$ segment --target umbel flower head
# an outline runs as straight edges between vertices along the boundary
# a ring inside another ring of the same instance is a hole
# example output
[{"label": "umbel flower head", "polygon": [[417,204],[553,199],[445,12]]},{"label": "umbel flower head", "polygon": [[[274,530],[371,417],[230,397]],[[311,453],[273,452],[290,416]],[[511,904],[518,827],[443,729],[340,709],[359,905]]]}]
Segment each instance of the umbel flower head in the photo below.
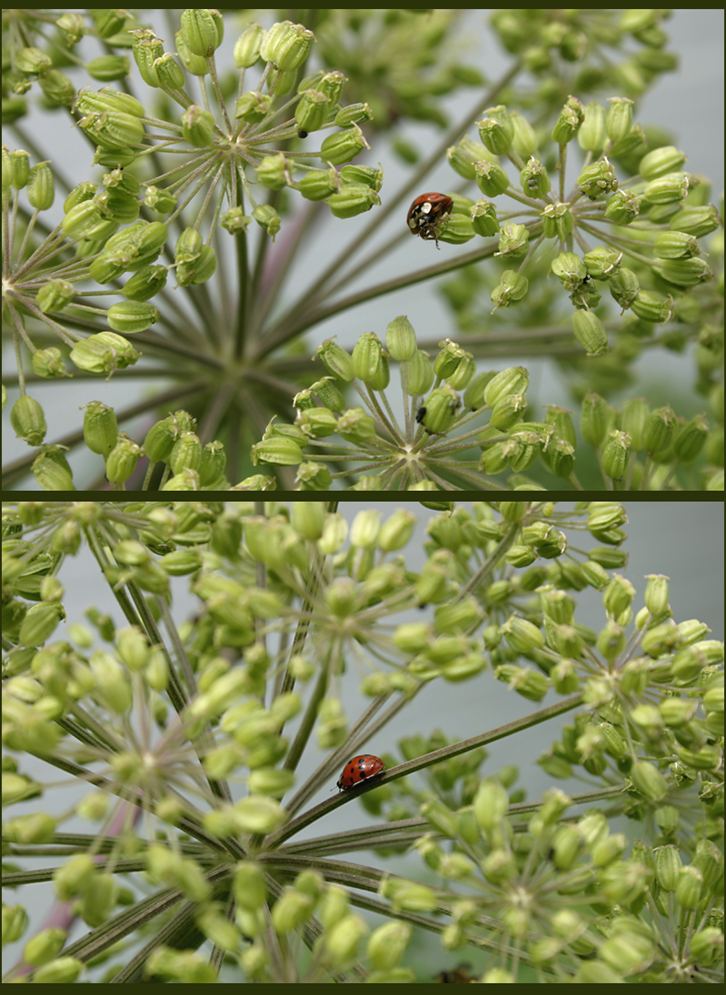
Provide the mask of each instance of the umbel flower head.
[{"label": "umbel flower head", "polygon": [[[482,982],[515,981],[534,968],[544,982],[716,980],[721,964],[723,647],[697,619],[677,621],[667,576],[652,574],[637,588],[627,577],[627,512],[619,503],[492,502],[428,512],[378,507],[349,516],[318,503],[31,502],[3,506],[6,655],[3,686],[3,793],[6,884],[16,890],[2,912],[5,942],[23,941],[8,977],[43,982],[215,981],[414,981],[413,930],[422,927],[440,952],[476,950]],[[429,729],[413,735],[401,716],[417,695],[441,689],[492,700],[498,682],[519,697],[521,716],[503,724],[487,713],[467,740]],[[486,746],[560,717],[556,742],[537,760],[544,774],[569,781],[567,791],[549,785],[528,800],[515,765],[496,766]],[[66,559],[82,553],[111,596],[108,610],[88,605],[83,622],[64,618]],[[377,779],[333,788],[348,759],[373,748],[387,724],[396,751],[377,758]],[[53,925],[33,932],[24,902],[28,885],[54,889]],[[334,833],[314,825],[336,808],[361,802],[371,822]],[[600,607],[595,628],[581,622],[580,594],[588,592]],[[194,617],[182,621],[178,596],[188,584]],[[81,790],[71,804],[56,794],[70,776]],[[411,549],[415,525],[426,517],[426,539]],[[302,763],[314,741],[317,762]]]}]

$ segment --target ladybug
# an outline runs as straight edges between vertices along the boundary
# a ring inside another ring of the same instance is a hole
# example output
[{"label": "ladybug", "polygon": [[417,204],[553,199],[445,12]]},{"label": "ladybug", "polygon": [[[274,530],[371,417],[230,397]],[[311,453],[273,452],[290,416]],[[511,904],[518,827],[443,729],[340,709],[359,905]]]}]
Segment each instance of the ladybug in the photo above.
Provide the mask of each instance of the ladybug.
[{"label": "ladybug", "polygon": [[453,206],[453,199],[444,193],[430,192],[419,195],[412,203],[407,214],[407,224],[411,233],[419,236],[425,240],[435,240],[438,249],[438,234],[441,223],[451,213]]},{"label": "ladybug", "polygon": [[384,763],[379,757],[368,754],[363,754],[351,758],[344,767],[337,784],[340,791],[350,790],[365,781],[371,780],[379,776],[385,769]]},{"label": "ladybug", "polygon": [[474,976],[471,972],[471,965],[467,963],[463,963],[452,969],[443,970],[436,975],[434,979],[437,983],[472,983],[476,980]]}]

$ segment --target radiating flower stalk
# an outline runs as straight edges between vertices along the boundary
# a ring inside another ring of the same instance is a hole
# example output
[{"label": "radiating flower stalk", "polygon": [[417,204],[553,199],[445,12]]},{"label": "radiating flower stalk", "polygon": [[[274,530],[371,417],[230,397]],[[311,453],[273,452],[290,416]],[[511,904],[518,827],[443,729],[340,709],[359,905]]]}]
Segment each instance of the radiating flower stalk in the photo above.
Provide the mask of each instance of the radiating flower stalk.
[{"label": "radiating flower stalk", "polygon": [[[441,957],[475,955],[482,982],[718,981],[723,955],[721,896],[723,648],[698,619],[676,621],[666,576],[648,576],[641,595],[621,572],[627,565],[627,511],[616,502],[583,503],[567,508],[546,501],[482,503],[431,513],[386,507],[350,515],[323,503],[40,503],[4,506],[4,585],[3,776],[5,884],[18,890],[3,908],[4,943],[22,942],[18,959],[6,959],[8,978],[47,982],[234,982],[413,981],[417,929],[441,946]],[[522,699],[522,716],[504,724],[488,716],[467,740],[403,730],[412,700],[444,682],[484,701],[495,679]],[[494,767],[486,746],[567,715],[538,764],[546,775],[569,782],[528,800],[513,766]],[[109,587],[115,608],[88,606],[85,622],[64,619],[66,559],[83,553]],[[397,730],[399,757],[384,752],[385,772],[374,782],[336,793],[334,780],[350,755],[374,750],[385,727]],[[23,890],[51,883],[60,909],[46,929],[31,930]],[[359,799],[374,821],[332,834],[318,819]],[[580,591],[600,598],[603,624],[595,630],[577,619]],[[176,597],[186,582],[196,600],[193,617],[182,622]],[[425,514],[424,562],[415,559],[414,528]],[[54,792],[71,781],[83,791],[70,805]],[[403,874],[389,858],[405,851],[418,860]],[[314,741],[324,757],[315,767],[307,756]]]},{"label": "radiating flower stalk", "polygon": [[[197,424],[201,445],[222,443],[232,486],[249,477],[251,447],[264,436],[271,417],[289,421],[292,400],[316,383],[302,333],[365,302],[455,271],[485,305],[472,263],[483,262],[494,312],[465,346],[476,361],[552,355],[575,383],[579,398],[613,384],[645,349],[698,343],[698,364],[715,380],[722,339],[709,262],[699,240],[721,224],[705,179],[687,171],[685,151],[635,121],[635,102],[674,62],[663,26],[665,11],[536,11],[537,43],[525,11],[495,11],[490,23],[513,60],[501,79],[487,84],[456,55],[456,18],[445,12],[321,12],[319,46],[310,27],[282,18],[266,28],[246,17],[241,24],[213,9],[188,9],[172,16],[172,37],[163,38],[134,11],[110,9],[80,13],[5,11],[4,119],[18,134],[3,155],[3,323],[16,351],[16,374],[5,379],[20,395],[11,408],[11,427],[29,445],[78,446],[83,432],[50,439],[35,383],[108,376],[157,381],[149,397],[116,411],[118,425],[146,412],[163,416],[180,408]],[[432,264],[350,292],[345,289],[409,235],[402,219],[399,233],[364,252],[388,215],[404,209],[446,157],[463,183],[450,189],[454,209],[437,230],[443,253]],[[481,89],[476,105],[423,158],[396,132],[394,150],[408,162],[420,159],[398,191],[385,190],[382,167],[358,160],[405,118],[449,124],[438,102],[460,84]],[[625,470],[618,487],[722,486],[719,384],[714,387],[688,450],[687,468]],[[28,107],[38,95],[91,144],[100,179],[89,171],[66,181],[24,122]],[[323,219],[337,233],[345,223],[353,236],[322,270],[306,255],[307,284],[297,298],[286,299],[287,276]],[[402,64],[356,74],[362,37],[378,38],[376,66],[403,34],[411,39]],[[543,288],[559,283],[572,306],[541,328]],[[23,478],[40,452],[21,457],[4,469],[7,484]],[[447,330],[420,329],[431,362]],[[139,463],[130,485],[158,487],[161,478]],[[595,443],[621,462],[624,436]],[[230,27],[235,31],[231,69],[219,53]],[[422,437],[406,426],[396,432],[408,447]],[[359,330],[341,316],[341,334],[349,343]],[[460,290],[448,295],[459,320],[463,309]],[[54,212],[55,187],[63,190],[63,217]],[[295,475],[282,467],[278,477],[290,487]]]},{"label": "radiating flower stalk", "polygon": [[[433,359],[418,345],[414,328],[405,316],[398,316],[388,326],[384,342],[373,332],[363,334],[350,354],[332,339],[322,343],[317,355],[328,374],[294,396],[297,418],[292,424],[272,419],[261,441],[253,447],[253,460],[261,466],[296,467],[295,480],[300,489],[321,490],[346,481],[359,490],[537,487],[540,467],[570,488],[583,489],[578,475],[577,456],[596,457],[604,489],[656,489],[672,482],[698,458],[709,436],[705,417],[679,418],[669,406],[651,409],[645,400],[635,398],[618,410],[593,391],[584,397],[577,425],[571,411],[559,405],[549,405],[542,419],[534,420],[527,397],[528,373],[524,366],[477,372],[473,354],[451,340],[442,340]],[[239,487],[273,488],[276,480],[263,472],[244,479]],[[362,404],[347,408],[344,392],[351,384]],[[712,390],[714,415],[722,418],[721,392]],[[397,371],[402,403],[397,388],[388,389]]]}]

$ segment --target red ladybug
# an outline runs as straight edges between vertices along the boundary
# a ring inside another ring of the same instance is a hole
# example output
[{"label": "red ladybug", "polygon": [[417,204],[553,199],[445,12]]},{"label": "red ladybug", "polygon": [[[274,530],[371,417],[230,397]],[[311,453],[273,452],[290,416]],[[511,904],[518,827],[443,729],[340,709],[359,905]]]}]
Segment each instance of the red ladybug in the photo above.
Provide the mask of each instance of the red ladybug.
[{"label": "red ladybug", "polygon": [[407,216],[407,224],[412,234],[418,235],[425,240],[435,240],[438,248],[438,235],[441,223],[451,212],[453,207],[452,198],[445,194],[434,192],[428,192],[417,197],[410,206]]},{"label": "red ladybug", "polygon": [[340,791],[350,790],[364,781],[368,781],[379,776],[385,769],[384,762],[377,756],[365,754],[351,758],[344,767],[337,784]]}]

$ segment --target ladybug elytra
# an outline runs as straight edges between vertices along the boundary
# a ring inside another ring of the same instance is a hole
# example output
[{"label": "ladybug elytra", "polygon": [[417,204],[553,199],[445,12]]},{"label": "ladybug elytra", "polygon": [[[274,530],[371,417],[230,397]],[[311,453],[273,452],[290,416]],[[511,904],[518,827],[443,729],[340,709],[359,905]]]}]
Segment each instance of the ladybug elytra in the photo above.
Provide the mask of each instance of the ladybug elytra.
[{"label": "ladybug elytra", "polygon": [[344,767],[337,784],[340,791],[349,790],[363,782],[371,780],[381,774],[385,768],[384,762],[379,757],[368,754],[352,757]]},{"label": "ladybug elytra", "polygon": [[450,214],[453,207],[452,198],[445,194],[434,192],[429,192],[420,195],[414,200],[409,209],[407,216],[407,224],[412,234],[418,235],[425,240],[435,240],[438,248],[438,235],[441,222]]}]

